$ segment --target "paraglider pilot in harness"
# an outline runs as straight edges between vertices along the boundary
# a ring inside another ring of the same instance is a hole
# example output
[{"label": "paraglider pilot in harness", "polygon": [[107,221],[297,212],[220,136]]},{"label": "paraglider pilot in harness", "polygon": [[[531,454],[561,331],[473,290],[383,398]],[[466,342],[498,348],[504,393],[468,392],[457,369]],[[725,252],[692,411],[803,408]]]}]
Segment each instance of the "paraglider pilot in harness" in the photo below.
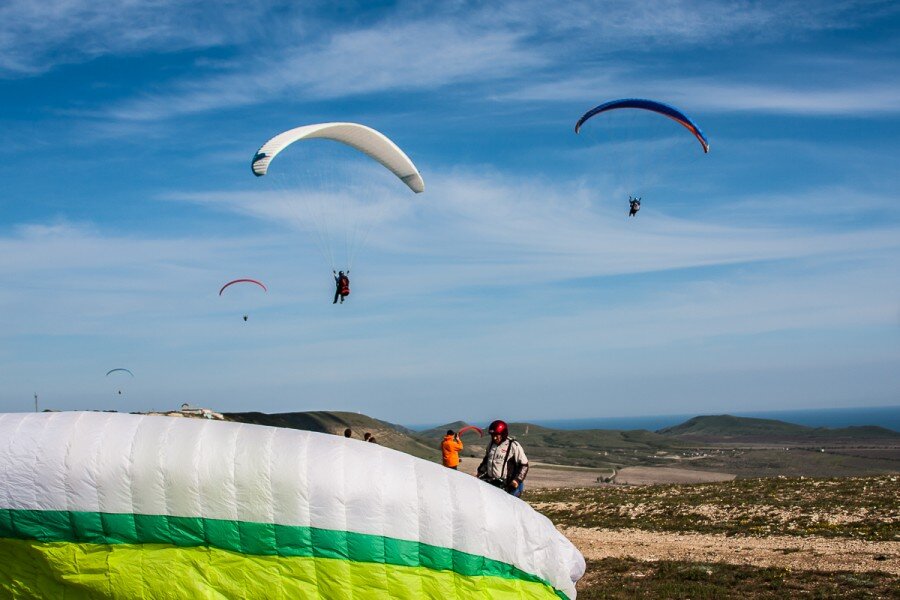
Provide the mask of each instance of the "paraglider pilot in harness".
[{"label": "paraglider pilot in harness", "polygon": [[519,497],[524,489],[524,480],[529,469],[528,460],[520,443],[516,440],[509,437],[508,426],[503,420],[496,420],[490,424],[488,431],[491,437],[491,441],[483,459],[477,470],[478,478],[504,490],[510,494]]},{"label": "paraglider pilot in harness", "polygon": [[641,197],[635,198],[629,195],[629,200],[630,208],[629,217],[634,217],[640,209],[641,203]]},{"label": "paraglider pilot in harness", "polygon": [[338,303],[339,298],[341,303],[343,303],[345,298],[350,294],[350,281],[348,275],[350,270],[348,270],[346,275],[343,271],[335,272],[333,270],[336,288],[333,304]]}]

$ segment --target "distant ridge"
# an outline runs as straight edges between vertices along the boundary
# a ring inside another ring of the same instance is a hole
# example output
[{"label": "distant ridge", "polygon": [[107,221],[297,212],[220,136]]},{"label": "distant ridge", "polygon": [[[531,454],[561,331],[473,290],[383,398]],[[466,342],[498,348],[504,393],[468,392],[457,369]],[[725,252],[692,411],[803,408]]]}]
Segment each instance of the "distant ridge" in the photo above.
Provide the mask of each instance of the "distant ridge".
[{"label": "distant ridge", "polygon": [[[769,419],[717,415],[690,418],[679,425],[652,432],[644,429],[622,430],[600,429],[562,430],[525,423],[509,422],[511,435],[520,441],[533,464],[599,469],[605,472],[634,466],[683,469],[732,473],[740,477],[781,476],[841,476],[900,472],[900,433],[879,427],[815,428]],[[406,428],[353,412],[312,411],[274,414],[257,412],[225,413],[225,418],[230,421],[306,430],[340,436],[348,426],[353,432],[353,443],[360,443],[365,432],[373,433],[379,445],[436,462],[440,461],[440,442],[447,429],[459,430],[464,423],[457,421],[417,433]],[[470,433],[464,439],[465,449],[460,453],[465,470],[471,471],[484,455],[489,439]]]},{"label": "distant ridge", "polygon": [[225,419],[230,421],[311,431],[342,436],[345,429],[350,428],[354,439],[362,439],[365,432],[373,434],[378,444],[423,458],[434,460],[439,457],[437,450],[427,446],[410,434],[414,433],[404,427],[352,412],[328,411],[310,411],[306,412],[280,413],[271,414],[259,412],[225,413]]},{"label": "distant ridge", "polygon": [[839,428],[809,427],[771,419],[740,417],[728,415],[694,417],[679,425],[661,429],[656,433],[669,436],[711,439],[739,439],[748,440],[752,438],[758,438],[763,441],[782,439],[834,440],[883,438],[900,439],[900,433],[877,426],[855,426]]}]

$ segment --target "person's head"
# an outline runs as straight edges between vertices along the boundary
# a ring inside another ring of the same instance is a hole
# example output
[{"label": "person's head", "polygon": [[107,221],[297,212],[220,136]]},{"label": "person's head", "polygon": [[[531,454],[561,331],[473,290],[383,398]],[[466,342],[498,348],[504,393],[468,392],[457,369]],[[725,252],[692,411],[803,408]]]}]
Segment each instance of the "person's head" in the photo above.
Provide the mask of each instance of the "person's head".
[{"label": "person's head", "polygon": [[344,437],[349,438],[352,436],[352,432],[351,428],[346,428],[344,431]]},{"label": "person's head", "polygon": [[372,434],[368,432],[365,432],[364,435],[364,440],[368,441],[372,438]]},{"label": "person's head", "polygon": [[508,427],[507,423],[501,420],[495,420],[488,426],[488,431],[494,443],[498,444],[505,440],[509,437]]},{"label": "person's head", "polygon": [[345,275],[344,274],[344,273],[341,269],[338,274],[341,276]]},{"label": "person's head", "polygon": [[370,436],[367,441],[371,443],[377,443],[376,440],[376,438],[374,436]]},{"label": "person's head", "polygon": [[455,433],[452,429],[448,429],[446,433],[446,435],[451,436],[455,434]]}]

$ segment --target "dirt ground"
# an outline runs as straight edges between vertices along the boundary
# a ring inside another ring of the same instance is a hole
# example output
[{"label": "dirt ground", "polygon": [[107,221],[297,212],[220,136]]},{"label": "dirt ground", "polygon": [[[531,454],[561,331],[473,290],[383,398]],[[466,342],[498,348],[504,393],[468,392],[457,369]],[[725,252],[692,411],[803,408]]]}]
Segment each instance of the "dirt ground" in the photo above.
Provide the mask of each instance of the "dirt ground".
[{"label": "dirt ground", "polygon": [[[560,527],[561,531],[573,542],[588,560],[600,560],[606,558],[629,558],[645,561],[661,561],[715,562],[758,567],[773,567],[795,570],[831,572],[836,571],[872,572],[878,571],[900,577],[900,541],[869,541],[857,539],[769,535],[758,537],[718,534],[658,532],[634,529],[598,529],[578,527]],[[564,467],[532,463],[526,482],[526,489],[592,487],[607,485],[599,482],[613,473],[608,469]],[[735,474],[663,467],[627,467],[618,472],[615,479],[618,484],[642,485],[678,483],[682,484],[733,481]],[[472,460],[468,466],[473,474],[477,465]]]},{"label": "dirt ground", "polygon": [[900,576],[900,542],[877,542],[836,538],[806,538],[787,536],[741,537],[716,534],[666,533],[629,529],[607,530],[603,529],[563,528],[562,532],[570,539],[588,560],[597,560],[610,557],[630,557],[645,561],[670,560],[702,562],[721,562],[733,564],[801,570],[867,572],[876,570]]},{"label": "dirt ground", "polygon": [[[665,467],[626,467],[616,473],[615,482],[619,484],[640,485],[678,483],[682,484],[730,481],[735,478],[735,474]],[[569,487],[595,487],[606,484],[601,483],[602,479],[610,477],[613,473],[611,469],[600,469],[552,466],[539,463],[531,463],[526,481],[526,489]],[[474,460],[464,464],[464,470],[474,476],[477,465]]]},{"label": "dirt ground", "polygon": [[709,483],[735,480],[736,475],[727,473],[664,467],[627,467],[620,470],[616,475],[615,482],[619,484],[639,485],[668,484]]}]

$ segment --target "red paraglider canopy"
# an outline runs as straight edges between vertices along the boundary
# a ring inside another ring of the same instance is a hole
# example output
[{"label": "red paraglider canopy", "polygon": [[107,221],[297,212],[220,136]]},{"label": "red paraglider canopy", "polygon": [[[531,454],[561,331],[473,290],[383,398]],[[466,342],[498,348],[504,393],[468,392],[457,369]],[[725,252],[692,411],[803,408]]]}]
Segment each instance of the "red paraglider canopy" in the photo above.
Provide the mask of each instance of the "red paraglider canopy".
[{"label": "red paraglider canopy", "polygon": [[267,288],[262,282],[252,279],[237,279],[227,283],[220,289],[219,293],[220,297],[225,290],[225,289],[232,285],[239,283],[251,283],[260,286],[263,290],[267,292]]},{"label": "red paraglider canopy", "polygon": [[470,425],[464,427],[459,430],[457,435],[461,435],[468,431],[476,431],[481,438],[483,435],[483,431],[481,428],[474,426]]}]

